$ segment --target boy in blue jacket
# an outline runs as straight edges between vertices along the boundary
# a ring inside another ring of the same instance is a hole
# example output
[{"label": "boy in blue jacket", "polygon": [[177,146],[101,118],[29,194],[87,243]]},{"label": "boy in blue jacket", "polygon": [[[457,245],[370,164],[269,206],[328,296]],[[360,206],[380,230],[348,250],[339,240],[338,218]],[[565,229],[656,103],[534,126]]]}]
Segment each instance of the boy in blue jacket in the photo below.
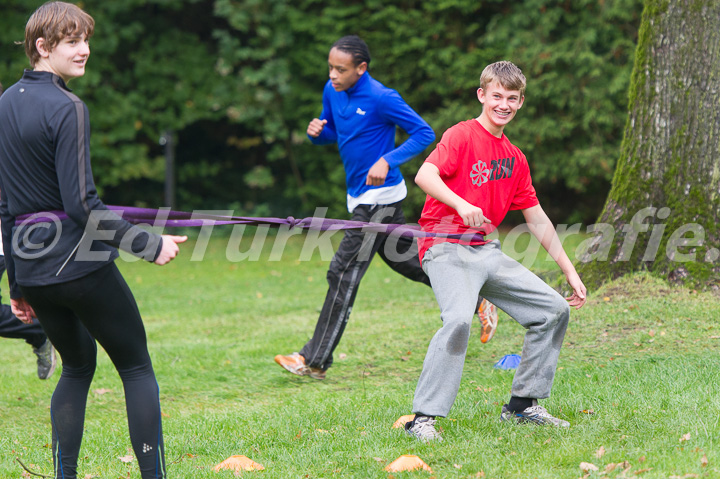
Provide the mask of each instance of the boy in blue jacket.
[{"label": "boy in blue jacket", "polygon": [[[402,98],[397,91],[386,87],[372,77],[367,69],[371,60],[367,44],[356,35],[341,38],[333,44],[328,56],[329,78],[323,93],[323,112],[309,123],[307,133],[311,143],[318,145],[337,143],[346,173],[347,207],[354,221],[402,224],[406,222],[400,205],[408,193],[399,166],[425,150],[435,139],[434,131]],[[387,236],[374,234],[374,239],[359,231],[347,231],[331,263],[327,276],[329,287],[313,336],[299,353],[275,356],[275,361],[291,373],[323,380],[333,360],[332,354],[340,340],[347,322],[362,278],[376,252],[393,269],[409,279],[430,285],[429,279],[422,269],[417,256],[406,254],[412,249],[417,252],[417,245],[412,238],[400,238],[395,250],[386,247]],[[409,139],[395,147],[395,136],[397,125],[409,134]],[[483,310],[491,309],[483,303]]]}]

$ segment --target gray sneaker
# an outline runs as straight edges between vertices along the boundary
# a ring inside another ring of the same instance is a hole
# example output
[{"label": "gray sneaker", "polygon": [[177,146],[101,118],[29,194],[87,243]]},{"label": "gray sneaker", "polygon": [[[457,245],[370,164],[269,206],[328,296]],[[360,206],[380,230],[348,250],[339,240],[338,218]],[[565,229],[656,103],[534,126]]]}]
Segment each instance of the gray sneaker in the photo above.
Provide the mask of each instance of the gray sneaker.
[{"label": "gray sneaker", "polygon": [[39,378],[43,380],[47,379],[52,376],[56,367],[57,361],[55,350],[50,340],[47,340],[41,347],[32,349],[37,357],[37,373]]},{"label": "gray sneaker", "polygon": [[533,406],[529,407],[518,413],[508,410],[507,405],[502,406],[501,421],[507,421],[519,423],[531,423],[541,425],[548,425],[562,427],[569,427],[570,423],[566,421],[550,415],[546,409],[535,402]]},{"label": "gray sneaker", "polygon": [[442,441],[442,438],[440,434],[435,428],[436,420],[427,416],[422,416],[405,424],[405,429],[408,434],[423,442],[431,441],[435,440]]}]

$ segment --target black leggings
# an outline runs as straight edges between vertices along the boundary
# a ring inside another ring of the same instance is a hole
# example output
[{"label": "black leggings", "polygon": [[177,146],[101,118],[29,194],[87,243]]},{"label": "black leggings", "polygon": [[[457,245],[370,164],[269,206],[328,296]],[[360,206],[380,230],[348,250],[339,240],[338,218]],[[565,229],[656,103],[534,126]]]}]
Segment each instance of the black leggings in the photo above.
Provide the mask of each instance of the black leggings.
[{"label": "black leggings", "polygon": [[61,356],[63,369],[51,401],[52,439],[53,458],[56,479],[75,479],[79,452],[83,431],[87,396],[96,366],[97,340],[111,359],[123,382],[131,441],[143,479],[165,478],[165,461],[158,388],[147,347],[146,336],[141,317],[132,293],[113,262],[85,277],[64,283],[37,287],[21,287],[24,297],[32,306],[47,335]]}]

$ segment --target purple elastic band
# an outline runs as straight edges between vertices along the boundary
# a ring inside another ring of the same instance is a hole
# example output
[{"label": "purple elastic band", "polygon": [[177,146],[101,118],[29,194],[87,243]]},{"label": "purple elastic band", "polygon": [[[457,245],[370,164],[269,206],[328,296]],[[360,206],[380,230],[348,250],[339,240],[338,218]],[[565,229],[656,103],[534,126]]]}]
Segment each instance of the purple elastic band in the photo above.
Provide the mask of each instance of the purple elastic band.
[{"label": "purple elastic band", "polygon": [[[403,224],[386,224],[316,217],[309,217],[298,219],[292,217],[282,218],[229,216],[158,209],[105,205],[108,209],[116,213],[131,224],[147,224],[151,226],[168,227],[198,227],[208,225],[219,225],[242,224],[253,226],[267,225],[276,226],[287,225],[293,228],[309,229],[322,231],[335,230],[358,230],[389,235],[394,234],[407,237],[441,237],[466,240],[471,242],[485,241],[483,233],[467,234],[437,233],[422,231],[419,226]],[[16,216],[16,225],[29,225],[68,219],[67,214],[61,210],[35,213]]]}]

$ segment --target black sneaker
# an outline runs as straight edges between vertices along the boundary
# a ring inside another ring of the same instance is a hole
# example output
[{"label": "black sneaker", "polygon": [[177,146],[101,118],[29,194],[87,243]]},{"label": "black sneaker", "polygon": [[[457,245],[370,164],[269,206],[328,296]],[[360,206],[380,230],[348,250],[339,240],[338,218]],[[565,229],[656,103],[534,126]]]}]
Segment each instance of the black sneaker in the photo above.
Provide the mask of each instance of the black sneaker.
[{"label": "black sneaker", "polygon": [[32,349],[37,357],[37,372],[39,379],[45,380],[52,376],[56,367],[57,361],[55,350],[50,340],[47,340],[41,347]]},{"label": "black sneaker", "polygon": [[503,405],[501,413],[501,421],[507,421],[519,423],[531,423],[541,425],[548,425],[562,427],[569,427],[570,423],[568,422],[550,415],[544,407],[540,406],[534,401],[533,406],[527,408],[520,412],[513,412],[508,409],[508,405]]}]

